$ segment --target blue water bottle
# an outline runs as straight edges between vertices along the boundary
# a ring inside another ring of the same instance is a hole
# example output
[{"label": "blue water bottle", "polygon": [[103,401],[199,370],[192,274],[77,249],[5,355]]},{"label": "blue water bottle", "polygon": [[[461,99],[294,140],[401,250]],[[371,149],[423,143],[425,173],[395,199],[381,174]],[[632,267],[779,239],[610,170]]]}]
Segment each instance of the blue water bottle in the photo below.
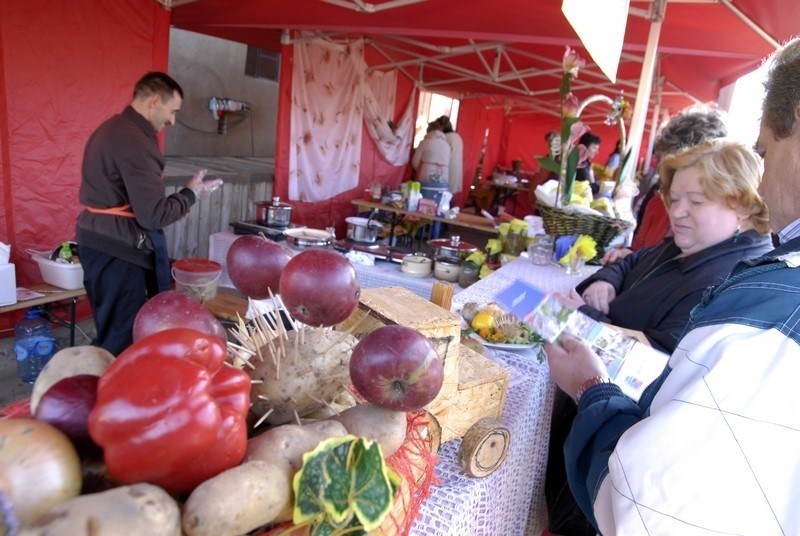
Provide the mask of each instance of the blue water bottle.
[{"label": "blue water bottle", "polygon": [[41,371],[55,351],[55,342],[49,321],[43,315],[41,307],[34,307],[27,310],[25,317],[15,324],[15,350],[19,377],[24,382],[33,384]]}]

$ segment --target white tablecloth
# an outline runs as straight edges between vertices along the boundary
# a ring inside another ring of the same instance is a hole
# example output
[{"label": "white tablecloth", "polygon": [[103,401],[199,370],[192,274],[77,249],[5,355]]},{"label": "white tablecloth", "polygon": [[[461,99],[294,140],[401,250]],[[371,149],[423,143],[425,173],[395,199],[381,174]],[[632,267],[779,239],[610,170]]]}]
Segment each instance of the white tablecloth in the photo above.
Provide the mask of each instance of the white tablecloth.
[{"label": "white tablecloth", "polygon": [[[368,265],[352,263],[356,271],[359,282],[362,288],[401,286],[413,292],[426,300],[430,298],[433,285],[435,279],[432,275],[422,278],[410,276],[401,272],[399,263],[377,260],[374,265]],[[211,234],[209,240],[209,259],[220,263],[222,267],[220,278],[220,286],[234,288],[226,270],[225,263],[227,252],[230,246],[239,236],[229,231]],[[462,288],[455,284],[454,294],[458,293]]]},{"label": "white tablecloth", "polygon": [[[432,488],[431,496],[422,506],[420,514],[410,533],[416,535],[458,536],[539,535],[546,527],[546,510],[544,498],[544,486],[552,406],[555,387],[550,380],[547,363],[539,363],[536,357],[538,349],[512,353],[496,351],[495,356],[511,370],[511,380],[502,421],[511,430],[511,444],[507,460],[499,470],[483,479],[469,478],[457,463],[457,454],[461,439],[456,439],[443,444],[435,472],[442,482],[440,486]],[[453,310],[458,310],[467,301],[488,302],[515,280],[524,280],[549,292],[567,292],[598,267],[587,267],[581,276],[567,275],[562,267],[555,265],[537,266],[525,258],[519,258],[457,294],[453,301]]]}]

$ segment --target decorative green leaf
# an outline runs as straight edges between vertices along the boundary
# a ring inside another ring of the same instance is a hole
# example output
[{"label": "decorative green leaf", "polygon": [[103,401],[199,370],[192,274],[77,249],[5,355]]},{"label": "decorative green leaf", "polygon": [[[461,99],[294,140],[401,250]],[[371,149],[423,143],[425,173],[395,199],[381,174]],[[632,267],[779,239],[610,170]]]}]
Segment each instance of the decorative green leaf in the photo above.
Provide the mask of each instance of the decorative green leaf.
[{"label": "decorative green leaf", "polygon": [[536,159],[542,167],[557,174],[560,173],[560,163],[556,161],[549,156],[537,156]]},{"label": "decorative green leaf", "polygon": [[354,444],[352,440],[336,446],[326,453],[324,460],[325,481],[327,484],[321,495],[323,499],[325,510],[334,524],[341,525],[351,513],[352,476],[352,470],[349,460]]},{"label": "decorative green leaf", "polygon": [[570,90],[571,80],[572,75],[568,72],[564,72],[562,76],[562,81],[559,90],[560,95],[562,99],[568,94]]},{"label": "decorative green leaf", "polygon": [[567,161],[566,172],[566,177],[564,183],[564,190],[562,193],[562,199],[565,206],[569,204],[571,200],[574,181],[576,175],[579,157],[579,150],[577,146],[570,151]]},{"label": "decorative green leaf", "polygon": [[350,445],[355,438],[354,436],[343,436],[345,437],[332,438],[322,442],[313,450],[303,455],[303,466],[293,478],[293,490],[295,494],[295,505],[293,513],[293,524],[301,524],[308,521],[315,521],[323,519],[326,514],[323,493],[328,484],[324,466],[327,453],[341,445]]},{"label": "decorative green leaf", "polygon": [[387,514],[391,511],[394,495],[391,483],[387,473],[387,468],[379,444],[361,438],[355,444],[351,452],[351,461],[355,479],[353,505],[356,515],[366,530],[371,531],[379,526]]},{"label": "decorative green leaf", "polygon": [[303,455],[303,466],[294,478],[295,506],[293,516],[295,525],[307,522],[312,524],[311,535],[325,536],[338,534],[359,535],[378,527],[391,509],[394,497],[400,484],[400,477],[387,467],[379,444],[352,435],[323,441],[312,451]]}]

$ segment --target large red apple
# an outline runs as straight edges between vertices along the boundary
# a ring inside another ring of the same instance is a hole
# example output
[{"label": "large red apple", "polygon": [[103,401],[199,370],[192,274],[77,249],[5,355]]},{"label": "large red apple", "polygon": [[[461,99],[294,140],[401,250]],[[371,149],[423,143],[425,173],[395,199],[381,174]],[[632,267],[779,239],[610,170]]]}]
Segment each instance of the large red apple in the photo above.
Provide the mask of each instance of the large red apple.
[{"label": "large red apple", "polygon": [[384,408],[399,411],[416,411],[433,401],[442,387],[444,370],[443,364],[431,342],[416,330],[405,326],[391,325],[381,327],[371,332],[354,347],[349,365],[351,380],[355,388],[368,402]]},{"label": "large red apple", "polygon": [[262,236],[246,235],[238,238],[231,244],[226,256],[226,270],[235,288],[247,296],[254,299],[264,299],[268,297],[271,290],[273,294],[278,292],[279,282],[283,269],[292,257],[293,253],[290,249]]},{"label": "large red apple", "polygon": [[280,278],[279,288],[281,298],[287,310],[295,319],[312,326],[332,326],[345,320],[354,310],[358,304],[360,293],[360,285],[354,268],[344,256],[334,251],[321,249],[308,249],[297,254],[287,263]]},{"label": "large red apple", "polygon": [[180,327],[191,328],[219,339],[225,344],[227,340],[225,329],[217,318],[199,302],[178,291],[164,291],[150,299],[141,307],[134,321],[132,337],[135,342],[151,334],[168,329]]}]

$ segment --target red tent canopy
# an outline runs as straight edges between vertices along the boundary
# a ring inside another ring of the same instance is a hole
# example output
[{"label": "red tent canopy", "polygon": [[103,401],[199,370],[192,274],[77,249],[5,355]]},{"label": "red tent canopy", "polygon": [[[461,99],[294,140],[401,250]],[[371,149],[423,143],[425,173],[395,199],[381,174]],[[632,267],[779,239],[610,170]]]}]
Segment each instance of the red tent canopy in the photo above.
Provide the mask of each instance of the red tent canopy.
[{"label": "red tent canopy", "polygon": [[[508,0],[490,3],[485,0],[389,0],[370,3],[359,0],[295,0],[291,2],[265,2],[257,0],[186,0],[172,10],[175,27],[273,49],[283,30],[313,30],[336,36],[366,36],[386,57],[386,66],[423,66],[418,77],[424,88],[465,98],[489,95],[507,110],[557,114],[559,68],[565,44],[578,49],[584,57],[589,57],[561,12],[559,1]],[[800,18],[800,1],[784,0],[667,0],[658,51],[658,73],[662,108],[675,111],[695,101],[715,101],[721,88],[757,66],[775,47],[742,18],[749,18],[777,42],[788,39],[797,29],[796,23]],[[630,101],[636,96],[651,21],[645,16],[658,2],[632,0],[617,83],[612,85],[592,64],[582,71],[575,91],[579,99],[598,92],[614,95],[623,90]]]}]

